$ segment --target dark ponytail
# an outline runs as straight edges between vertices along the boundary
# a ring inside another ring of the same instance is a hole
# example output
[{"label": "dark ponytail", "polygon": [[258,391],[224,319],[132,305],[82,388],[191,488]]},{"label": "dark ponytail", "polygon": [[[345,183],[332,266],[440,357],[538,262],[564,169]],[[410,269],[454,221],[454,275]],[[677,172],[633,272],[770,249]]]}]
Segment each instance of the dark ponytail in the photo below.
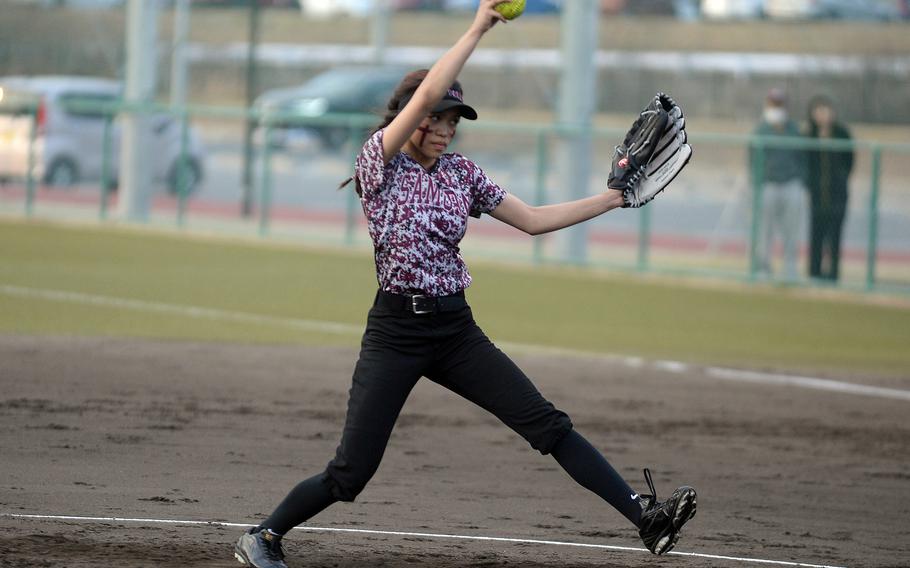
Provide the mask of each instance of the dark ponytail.
[{"label": "dark ponytail", "polygon": [[[427,75],[429,69],[421,69],[409,73],[403,78],[396,88],[388,102],[385,114],[381,123],[370,132],[370,137],[381,129],[385,128],[396,118],[400,111],[399,107],[403,101],[411,97]],[[338,188],[339,190],[345,187],[353,180],[355,184],[355,190],[358,196],[362,196],[362,191],[359,180],[355,174],[342,182]]]}]

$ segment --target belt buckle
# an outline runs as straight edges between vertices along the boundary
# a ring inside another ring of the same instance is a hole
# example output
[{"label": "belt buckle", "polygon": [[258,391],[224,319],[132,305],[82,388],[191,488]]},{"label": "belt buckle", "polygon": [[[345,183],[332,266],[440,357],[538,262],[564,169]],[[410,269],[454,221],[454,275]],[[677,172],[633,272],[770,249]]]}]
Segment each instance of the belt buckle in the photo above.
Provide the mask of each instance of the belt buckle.
[{"label": "belt buckle", "polygon": [[434,306],[430,309],[419,309],[418,304],[421,300],[425,300],[432,299],[424,295],[412,295],[411,298],[411,305],[413,313],[419,315],[435,313],[436,309],[435,302],[430,305]]}]

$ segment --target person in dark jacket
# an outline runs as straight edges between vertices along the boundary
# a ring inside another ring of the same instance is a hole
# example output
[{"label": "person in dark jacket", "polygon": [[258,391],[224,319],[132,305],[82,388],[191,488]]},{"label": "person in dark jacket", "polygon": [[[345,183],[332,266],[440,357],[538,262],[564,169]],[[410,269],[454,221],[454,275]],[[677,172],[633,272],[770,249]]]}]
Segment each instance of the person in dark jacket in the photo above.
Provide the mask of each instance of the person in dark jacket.
[{"label": "person in dark jacket", "polygon": [[[809,275],[814,278],[836,281],[839,276],[839,264],[842,230],[848,203],[848,182],[854,163],[854,149],[814,149],[808,153],[808,186],[810,197],[810,252]],[[808,115],[808,137],[820,140],[851,140],[851,134],[846,126],[838,120],[832,100],[825,96],[816,96],[810,101]]]}]

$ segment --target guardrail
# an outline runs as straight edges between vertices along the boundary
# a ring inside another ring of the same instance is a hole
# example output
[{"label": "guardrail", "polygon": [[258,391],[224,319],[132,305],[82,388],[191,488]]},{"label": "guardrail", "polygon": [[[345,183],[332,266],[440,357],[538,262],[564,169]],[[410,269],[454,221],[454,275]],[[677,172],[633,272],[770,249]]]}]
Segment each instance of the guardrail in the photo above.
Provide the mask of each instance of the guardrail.
[{"label": "guardrail", "polygon": [[[258,143],[258,233],[264,237],[269,235],[272,218],[273,168],[273,149],[270,143],[274,131],[290,126],[329,126],[347,129],[352,140],[362,140],[377,121],[376,116],[356,114],[304,117],[291,113],[272,113],[234,107],[202,106],[170,107],[165,105],[124,103],[112,104],[73,102],[67,107],[74,110],[91,111],[105,116],[102,149],[102,167],[97,218],[102,221],[110,217],[109,206],[111,187],[112,124],[117,116],[125,114],[167,114],[178,120],[180,125],[179,164],[188,161],[190,120],[195,119],[223,119],[250,121],[263,131]],[[768,149],[815,150],[860,150],[871,154],[867,211],[865,275],[862,290],[879,291],[877,267],[883,151],[910,155],[910,144],[883,143],[869,140],[829,141],[787,137],[765,137],[712,133],[698,133],[698,143],[756,149],[759,165]],[[464,125],[470,131],[518,135],[534,139],[534,159],[532,205],[544,205],[548,197],[547,175],[553,160],[550,150],[551,141],[581,133],[581,129],[549,124],[527,124],[486,121]],[[37,181],[35,175],[35,145],[38,134],[38,108],[33,106],[17,109],[30,116],[28,163],[25,184],[24,214],[28,218],[34,216]],[[761,218],[762,168],[754,165],[751,227],[749,232],[747,281],[757,281],[756,245]],[[658,271],[651,263],[652,207],[645,207],[638,211],[637,243],[633,270],[644,272]],[[356,194],[349,190],[345,206],[343,243],[354,244],[359,210]],[[189,195],[183,168],[178,168],[177,189],[176,226],[185,227]],[[615,129],[593,128],[584,132],[599,141],[618,140],[625,132]],[[534,263],[548,262],[541,237],[534,237],[531,259]],[[352,164],[359,150],[359,144],[348,144],[348,163]],[[898,286],[898,291],[910,294],[910,280],[903,286]]]}]

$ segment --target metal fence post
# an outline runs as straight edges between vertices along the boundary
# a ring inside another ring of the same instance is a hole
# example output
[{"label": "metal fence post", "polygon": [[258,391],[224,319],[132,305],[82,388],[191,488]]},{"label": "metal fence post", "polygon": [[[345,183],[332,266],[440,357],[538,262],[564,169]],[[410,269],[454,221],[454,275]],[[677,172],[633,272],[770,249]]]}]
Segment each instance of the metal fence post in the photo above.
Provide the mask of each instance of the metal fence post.
[{"label": "metal fence post", "polygon": [[112,182],[110,174],[111,154],[112,145],[111,141],[111,137],[113,118],[114,114],[106,114],[103,133],[102,146],[101,181],[99,211],[99,220],[103,221],[108,218],[108,202],[110,190],[112,186]]},{"label": "metal fence post", "polygon": [[869,225],[866,274],[866,291],[872,291],[875,287],[875,279],[878,233],[878,207],[880,188],[881,158],[882,149],[880,145],[875,145],[872,149],[872,157],[871,188],[869,202]]},{"label": "metal fence post", "polygon": [[175,179],[177,195],[177,225],[182,228],[186,226],[186,212],[189,189],[188,184],[188,168],[190,165],[190,161],[187,156],[189,141],[189,116],[187,111],[183,110],[181,114],[181,127],[180,150],[177,163],[177,170],[175,173]]},{"label": "metal fence post", "polygon": [[263,237],[267,236],[269,232],[272,194],[271,165],[271,152],[272,126],[270,121],[265,121],[265,126],[263,134],[261,193],[259,220],[259,235]]},{"label": "metal fence post", "polygon": [[[355,216],[356,210],[356,206],[358,201],[356,191],[352,190],[347,192],[345,204],[345,224],[344,245],[353,245],[355,240],[356,220]],[[350,132],[349,142],[350,162],[353,166],[361,149],[357,142],[361,137],[361,131],[352,120],[349,128]]]},{"label": "metal fence post", "polygon": [[[753,193],[750,238],[749,272],[748,277],[749,281],[755,281],[759,270],[758,261],[758,240],[762,237],[760,229],[763,213],[762,209],[764,184],[765,145],[759,137],[751,142],[757,146],[754,150],[750,148],[750,158],[752,162],[752,177]],[[770,255],[770,250],[765,252]]]},{"label": "metal fence post", "polygon": [[[544,205],[546,198],[546,175],[548,167],[548,158],[547,131],[544,129],[540,129],[537,134],[536,149],[536,161],[535,184],[534,205],[539,206]],[[543,249],[545,238],[542,234],[533,238],[533,262],[539,265],[543,260]]]},{"label": "metal fence post", "polygon": [[639,228],[638,241],[637,270],[640,272],[646,272],[649,268],[649,259],[651,216],[651,207],[643,207],[639,209]]},{"label": "metal fence post", "polygon": [[37,130],[38,114],[40,111],[39,107],[34,107],[31,117],[32,118],[29,131],[29,140],[27,154],[26,193],[25,213],[27,217],[31,217],[34,212],[35,190],[36,190],[34,173],[35,163],[35,147],[37,135]]}]

